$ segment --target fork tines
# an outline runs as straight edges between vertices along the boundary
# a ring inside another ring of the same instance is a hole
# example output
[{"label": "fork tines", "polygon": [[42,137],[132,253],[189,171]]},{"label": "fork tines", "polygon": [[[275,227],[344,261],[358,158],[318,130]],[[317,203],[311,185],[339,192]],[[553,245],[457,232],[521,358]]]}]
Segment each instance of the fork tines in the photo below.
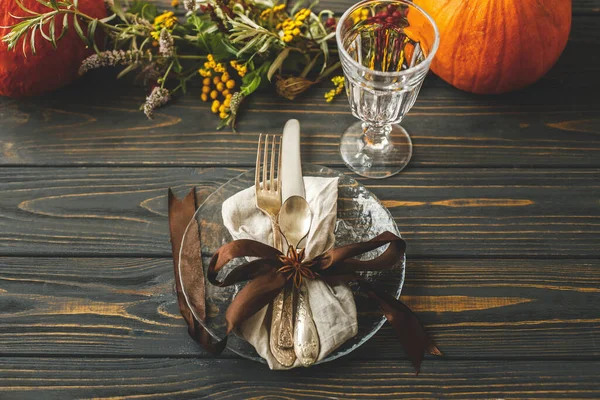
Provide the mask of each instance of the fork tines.
[{"label": "fork tines", "polygon": [[[278,135],[260,134],[258,144],[256,166],[255,180],[256,190],[271,191],[277,192],[280,191],[281,185],[281,180],[279,176],[281,165],[281,138],[276,137]],[[270,164],[269,161],[269,152],[270,154]]]}]

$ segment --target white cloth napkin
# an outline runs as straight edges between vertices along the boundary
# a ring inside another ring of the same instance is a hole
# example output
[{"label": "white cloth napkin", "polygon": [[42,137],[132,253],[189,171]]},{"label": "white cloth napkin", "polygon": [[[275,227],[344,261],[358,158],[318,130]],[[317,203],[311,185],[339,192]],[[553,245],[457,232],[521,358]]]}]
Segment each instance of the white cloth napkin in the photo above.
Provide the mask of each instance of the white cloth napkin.
[{"label": "white cloth napkin", "polygon": [[[357,314],[352,292],[348,286],[342,283],[331,286],[318,279],[307,280],[308,298],[314,321],[319,335],[320,345],[319,361],[357,333]],[[306,197],[313,215],[311,227],[306,243],[307,259],[310,259],[334,247],[335,237],[334,233],[337,212],[338,178],[304,177]],[[222,214],[224,224],[234,239],[251,239],[273,245],[272,229],[270,219],[255,207],[255,190],[253,186],[235,194],[223,203]],[[270,351],[268,305],[242,324],[236,333],[253,345],[259,355],[265,359],[271,369],[290,369],[301,365],[298,359],[290,368],[280,365]]]}]

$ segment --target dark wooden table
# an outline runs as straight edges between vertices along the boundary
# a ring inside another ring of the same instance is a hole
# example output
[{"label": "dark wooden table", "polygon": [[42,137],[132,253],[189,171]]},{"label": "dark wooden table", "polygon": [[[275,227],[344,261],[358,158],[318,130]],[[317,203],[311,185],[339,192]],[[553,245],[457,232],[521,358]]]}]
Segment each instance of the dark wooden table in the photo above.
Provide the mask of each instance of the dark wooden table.
[{"label": "dark wooden table", "polygon": [[[326,107],[321,88],[293,103],[265,94],[251,102],[236,133],[215,131],[216,121],[196,92],[159,111],[151,122],[137,110],[144,97],[143,90],[118,83],[100,72],[50,96],[26,101],[0,99],[0,398],[195,398],[209,396],[220,398],[506,398],[600,398],[600,81],[600,0],[574,0],[572,37],[560,61],[543,80],[521,92],[499,96],[474,96],[457,90],[431,75],[406,121],[415,145],[413,161],[403,173],[383,181],[361,180],[389,207],[408,243],[407,281],[402,296],[419,314],[446,357],[427,357],[418,379],[387,326],[354,354],[323,366],[286,372],[270,372],[267,367],[228,354],[216,359],[205,354],[188,336],[176,303],[166,215],[166,189],[173,186],[179,195],[196,185],[204,196],[252,165],[258,132],[278,133],[288,118],[300,118],[303,129],[302,151],[305,162],[325,164],[347,173],[338,154],[339,133],[353,121],[344,98]],[[350,3],[340,0],[326,4],[341,12]]]}]

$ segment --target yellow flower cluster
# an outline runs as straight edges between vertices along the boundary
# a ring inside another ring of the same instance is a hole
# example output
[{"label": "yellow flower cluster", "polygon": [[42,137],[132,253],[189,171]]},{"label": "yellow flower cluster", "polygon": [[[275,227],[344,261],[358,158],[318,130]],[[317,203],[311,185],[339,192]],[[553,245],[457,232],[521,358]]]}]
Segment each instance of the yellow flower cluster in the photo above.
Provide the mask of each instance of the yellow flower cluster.
[{"label": "yellow flower cluster", "polygon": [[173,12],[165,12],[155,18],[153,23],[155,30],[150,33],[152,38],[155,40],[153,44],[155,47],[158,46],[158,41],[160,37],[160,33],[163,28],[171,29],[178,22],[177,17],[175,17]]},{"label": "yellow flower cluster", "polygon": [[285,4],[282,4],[275,6],[272,8],[265,9],[260,15],[261,20],[262,19],[266,19],[272,12],[274,14],[285,9]]},{"label": "yellow flower cluster", "polygon": [[235,69],[237,73],[240,77],[244,77],[247,72],[247,68],[246,65],[240,64],[235,60],[231,60],[233,61],[230,61],[230,65]]},{"label": "yellow flower cluster", "polygon": [[226,67],[221,63],[217,63],[214,58],[213,54],[208,54],[207,59],[208,61],[204,63],[204,69],[199,69],[199,73],[204,77],[208,77],[212,76],[211,71],[212,70],[213,70],[218,73],[221,73],[226,72]]},{"label": "yellow flower cluster", "polygon": [[199,70],[200,75],[204,77],[201,98],[205,102],[212,100],[211,111],[216,114],[222,119],[229,117],[229,107],[236,83],[230,76],[225,67],[222,63],[216,63],[213,56],[209,53],[208,60],[205,64],[205,68]]},{"label": "yellow flower cluster", "polygon": [[334,97],[338,95],[343,91],[345,79],[343,76],[337,76],[331,79],[332,83],[336,86],[335,88],[327,92],[324,96],[326,100],[326,102],[330,102],[333,101]]},{"label": "yellow flower cluster", "polygon": [[354,24],[356,24],[367,19],[369,17],[370,11],[370,10],[365,8],[353,13],[353,20]]},{"label": "yellow flower cluster", "polygon": [[156,30],[160,31],[163,27],[169,29],[173,28],[174,25],[178,22],[177,17],[175,17],[173,12],[171,11],[166,12],[166,10],[164,13],[154,18],[154,26]]},{"label": "yellow flower cluster", "polygon": [[299,11],[295,14],[293,18],[289,18],[281,23],[277,24],[276,29],[283,29],[280,32],[280,36],[284,42],[288,43],[292,41],[294,37],[299,35],[301,32],[299,28],[304,24],[305,19],[309,17],[312,12],[308,9],[304,8]]}]

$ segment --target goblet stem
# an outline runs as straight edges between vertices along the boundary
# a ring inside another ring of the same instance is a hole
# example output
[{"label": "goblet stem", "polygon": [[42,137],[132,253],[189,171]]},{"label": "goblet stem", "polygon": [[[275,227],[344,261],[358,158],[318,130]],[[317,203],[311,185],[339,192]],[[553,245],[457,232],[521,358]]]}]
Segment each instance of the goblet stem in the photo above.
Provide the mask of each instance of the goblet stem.
[{"label": "goblet stem", "polygon": [[386,153],[391,149],[391,145],[389,135],[392,129],[391,123],[389,124],[378,126],[367,123],[363,123],[362,125],[364,133],[361,138],[363,145],[362,152],[371,152]]}]

